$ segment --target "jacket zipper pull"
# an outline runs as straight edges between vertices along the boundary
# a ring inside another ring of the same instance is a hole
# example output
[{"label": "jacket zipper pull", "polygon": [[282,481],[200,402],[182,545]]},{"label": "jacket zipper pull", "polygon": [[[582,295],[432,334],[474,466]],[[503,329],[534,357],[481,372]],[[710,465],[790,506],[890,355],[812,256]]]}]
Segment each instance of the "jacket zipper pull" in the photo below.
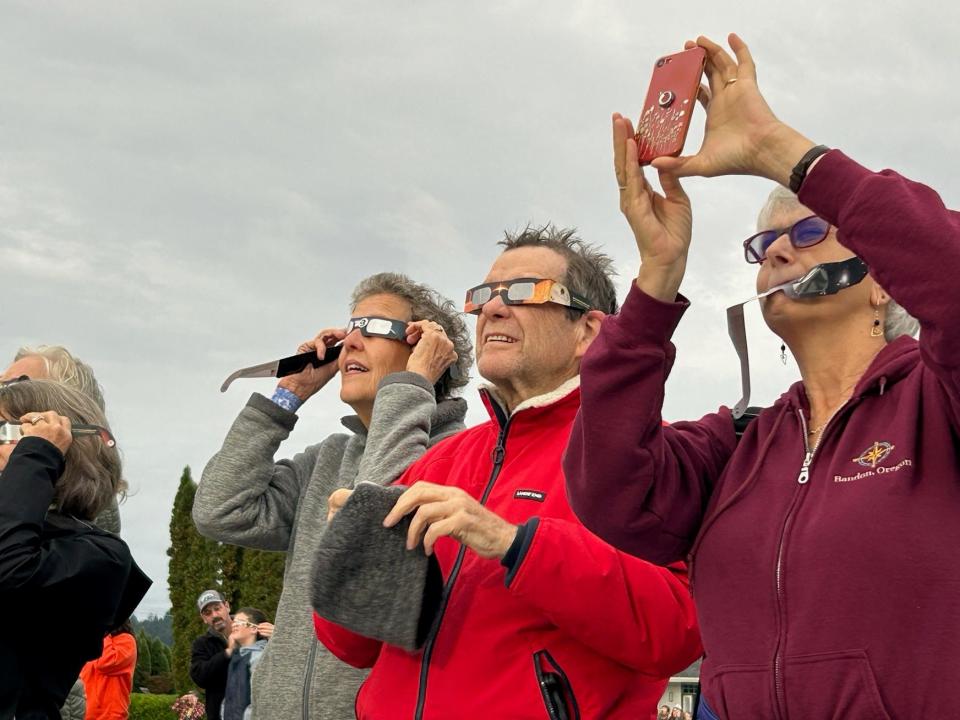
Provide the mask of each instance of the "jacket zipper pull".
[{"label": "jacket zipper pull", "polygon": [[808,451],[805,456],[797,481],[800,484],[805,484],[809,482],[809,469],[812,459],[813,453]]},{"label": "jacket zipper pull", "polygon": [[494,465],[499,465],[503,460],[505,453],[505,449],[502,444],[498,444],[494,449],[492,453],[492,460]]}]

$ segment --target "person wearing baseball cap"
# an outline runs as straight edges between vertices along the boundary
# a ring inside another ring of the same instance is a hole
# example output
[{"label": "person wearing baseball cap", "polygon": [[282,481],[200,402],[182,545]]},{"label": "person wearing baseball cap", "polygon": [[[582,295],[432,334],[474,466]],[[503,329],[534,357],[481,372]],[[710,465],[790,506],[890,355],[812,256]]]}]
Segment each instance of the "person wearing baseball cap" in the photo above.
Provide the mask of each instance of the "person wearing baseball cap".
[{"label": "person wearing baseball cap", "polygon": [[205,690],[206,717],[210,720],[221,720],[221,706],[224,698],[228,669],[233,649],[228,641],[233,627],[229,604],[219,591],[210,589],[203,592],[198,597],[197,606],[204,623],[208,626],[207,632],[195,639],[192,646],[191,656],[190,677],[199,687]]}]

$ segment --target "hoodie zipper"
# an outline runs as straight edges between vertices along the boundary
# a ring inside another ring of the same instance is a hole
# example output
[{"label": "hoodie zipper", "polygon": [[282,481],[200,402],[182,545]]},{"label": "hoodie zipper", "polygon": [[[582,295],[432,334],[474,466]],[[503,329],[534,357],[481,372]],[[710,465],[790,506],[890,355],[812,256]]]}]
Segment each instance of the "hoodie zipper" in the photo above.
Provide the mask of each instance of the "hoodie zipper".
[{"label": "hoodie zipper", "polygon": [[832,422],[842,409],[848,405],[849,399],[835,410],[824,425],[814,446],[810,447],[807,421],[801,408],[797,410],[803,436],[804,456],[797,478],[798,487],[795,491],[787,510],[778,541],[777,555],[775,571],[777,606],[779,629],[775,654],[774,675],[777,717],[787,718],[783,670],[786,617],[784,612],[785,602],[783,557],[788,533],[794,517],[804,495],[803,491],[810,479],[810,470],[817,451]]},{"label": "hoodie zipper", "polygon": [[[421,664],[417,704],[414,719],[422,720],[425,706],[425,699],[429,669],[429,665],[435,643],[453,587],[458,577],[467,547],[462,544],[456,559],[444,588],[440,606],[437,617],[433,624],[425,644],[423,657]],[[491,454],[493,465],[490,477],[479,502],[484,506],[501,470],[505,455],[505,443],[512,417],[502,419],[502,412],[494,401],[493,407],[501,426],[496,445]]]},{"label": "hoodie zipper", "polygon": [[303,720],[309,720],[310,715],[309,712],[310,699],[315,661],[320,641],[314,635],[314,642],[312,646],[308,657],[303,694],[302,712]]}]

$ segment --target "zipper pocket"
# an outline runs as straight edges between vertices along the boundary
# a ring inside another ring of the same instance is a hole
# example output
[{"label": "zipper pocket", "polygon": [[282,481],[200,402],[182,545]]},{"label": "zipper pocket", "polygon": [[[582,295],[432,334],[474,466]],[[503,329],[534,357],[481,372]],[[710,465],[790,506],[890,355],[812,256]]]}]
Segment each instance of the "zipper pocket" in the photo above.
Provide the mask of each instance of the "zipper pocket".
[{"label": "zipper pocket", "polygon": [[533,658],[535,674],[549,720],[580,720],[579,709],[571,685],[567,676],[548,651],[544,649],[534,653]]}]

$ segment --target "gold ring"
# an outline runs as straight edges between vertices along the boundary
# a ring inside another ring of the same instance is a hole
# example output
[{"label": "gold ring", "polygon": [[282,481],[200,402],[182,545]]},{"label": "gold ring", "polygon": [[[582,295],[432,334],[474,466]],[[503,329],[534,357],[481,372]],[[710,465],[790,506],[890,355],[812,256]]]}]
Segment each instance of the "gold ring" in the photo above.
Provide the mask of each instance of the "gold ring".
[{"label": "gold ring", "polygon": [[46,420],[40,415],[36,415],[32,418],[31,418],[30,422],[34,425],[41,421]]},{"label": "gold ring", "polygon": [[737,82],[737,78],[730,78],[725,81],[725,83],[724,87],[726,87],[733,84]]}]

